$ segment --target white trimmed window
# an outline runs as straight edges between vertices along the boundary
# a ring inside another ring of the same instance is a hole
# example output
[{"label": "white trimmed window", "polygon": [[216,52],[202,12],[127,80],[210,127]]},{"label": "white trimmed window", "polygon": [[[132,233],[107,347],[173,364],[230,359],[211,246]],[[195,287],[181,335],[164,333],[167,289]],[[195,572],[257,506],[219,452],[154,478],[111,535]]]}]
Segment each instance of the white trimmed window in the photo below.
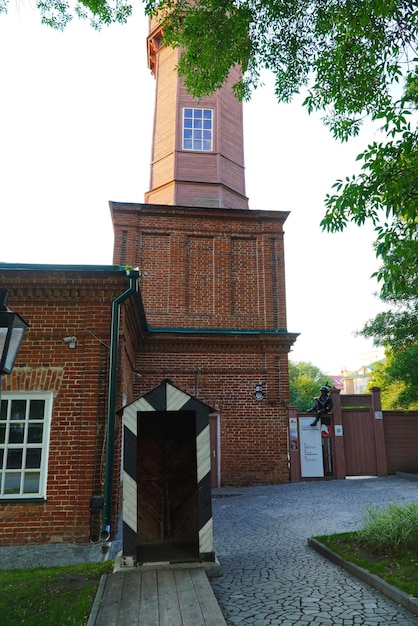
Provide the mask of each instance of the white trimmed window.
[{"label": "white trimmed window", "polygon": [[183,138],[182,147],[184,150],[209,151],[213,150],[213,109],[191,108],[183,108]]},{"label": "white trimmed window", "polygon": [[52,403],[52,393],[22,393],[3,393],[1,397],[0,414],[0,500],[5,500],[46,498],[46,484]]}]

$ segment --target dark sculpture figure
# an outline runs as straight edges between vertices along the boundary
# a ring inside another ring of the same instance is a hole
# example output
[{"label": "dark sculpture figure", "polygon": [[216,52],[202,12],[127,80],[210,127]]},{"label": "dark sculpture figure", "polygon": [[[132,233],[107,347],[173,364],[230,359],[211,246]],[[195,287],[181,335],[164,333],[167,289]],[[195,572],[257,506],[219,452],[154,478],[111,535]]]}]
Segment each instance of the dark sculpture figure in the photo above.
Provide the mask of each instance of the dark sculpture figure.
[{"label": "dark sculpture figure", "polygon": [[321,393],[320,397],[314,397],[315,403],[311,408],[306,411],[309,413],[316,413],[316,417],[310,426],[315,427],[316,425],[323,415],[329,413],[332,409],[333,404],[331,399],[328,394],[330,389],[326,386],[322,386],[320,389]]}]

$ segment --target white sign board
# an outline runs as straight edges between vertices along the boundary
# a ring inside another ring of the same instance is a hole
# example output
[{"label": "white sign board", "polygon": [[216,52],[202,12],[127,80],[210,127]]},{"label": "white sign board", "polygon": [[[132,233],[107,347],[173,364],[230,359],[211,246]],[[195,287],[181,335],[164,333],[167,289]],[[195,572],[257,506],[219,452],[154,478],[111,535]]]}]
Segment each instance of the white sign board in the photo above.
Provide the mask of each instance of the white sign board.
[{"label": "white sign board", "polygon": [[321,426],[320,420],[315,427],[311,426],[315,418],[313,415],[309,417],[299,417],[300,448],[301,472],[301,477],[324,477],[324,471],[321,432],[320,430]]}]

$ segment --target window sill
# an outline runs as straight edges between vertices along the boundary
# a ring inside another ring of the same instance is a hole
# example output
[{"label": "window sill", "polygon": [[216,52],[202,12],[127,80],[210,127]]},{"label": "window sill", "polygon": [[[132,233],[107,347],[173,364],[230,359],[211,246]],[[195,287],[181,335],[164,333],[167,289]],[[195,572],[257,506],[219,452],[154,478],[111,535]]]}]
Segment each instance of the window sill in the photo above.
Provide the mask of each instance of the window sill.
[{"label": "window sill", "polygon": [[41,504],[47,502],[46,498],[40,497],[38,498],[1,498],[0,501],[0,506],[3,504],[30,504],[34,503],[37,504]]}]

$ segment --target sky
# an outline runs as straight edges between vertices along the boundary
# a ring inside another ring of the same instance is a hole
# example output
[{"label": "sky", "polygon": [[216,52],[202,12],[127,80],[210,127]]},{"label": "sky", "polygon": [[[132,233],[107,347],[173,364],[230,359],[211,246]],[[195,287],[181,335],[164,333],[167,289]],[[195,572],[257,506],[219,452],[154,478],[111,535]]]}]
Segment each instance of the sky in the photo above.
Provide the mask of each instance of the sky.
[{"label": "sky", "polygon": [[[107,28],[98,33],[85,22],[75,19],[62,34],[40,24],[39,14],[29,0],[10,0],[9,14],[0,14],[0,262],[112,265],[113,234],[108,201],[143,202],[149,181],[155,82],[147,67],[146,50],[147,20],[138,9],[126,25]],[[372,228],[351,226],[344,233],[330,234],[322,232],[319,223],[325,212],[324,199],[335,181],[357,171],[356,156],[374,136],[369,128],[347,144],[336,143],[317,116],[308,116],[297,99],[290,105],[278,105],[269,75],[265,77],[265,87],[257,89],[250,103],[244,103],[244,138],[247,193],[251,209],[291,211],[285,225],[285,247],[288,331],[301,333],[289,357],[294,361],[309,361],[330,375],[358,368],[376,358],[372,343],[354,334],[383,308],[375,294],[379,286],[370,276],[378,267],[372,244]]]}]

